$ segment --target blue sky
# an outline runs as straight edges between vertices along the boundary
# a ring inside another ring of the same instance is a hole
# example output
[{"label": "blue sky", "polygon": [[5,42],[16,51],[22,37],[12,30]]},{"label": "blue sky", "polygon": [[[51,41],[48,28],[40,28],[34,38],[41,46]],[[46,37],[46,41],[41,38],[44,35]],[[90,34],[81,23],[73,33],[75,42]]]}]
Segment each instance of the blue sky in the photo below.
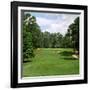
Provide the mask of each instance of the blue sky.
[{"label": "blue sky", "polygon": [[66,31],[67,32],[68,27],[72,22],[73,24],[73,20],[74,22],[75,18],[79,16],[79,14],[68,14],[64,13],[66,14],[62,13],[57,13],[59,14],[53,13],[47,13],[43,12],[45,13],[41,12],[30,12],[32,16],[35,16],[36,17],[36,21],[40,27],[42,32],[48,31],[48,32],[52,33],[59,32],[64,35],[65,35]]}]

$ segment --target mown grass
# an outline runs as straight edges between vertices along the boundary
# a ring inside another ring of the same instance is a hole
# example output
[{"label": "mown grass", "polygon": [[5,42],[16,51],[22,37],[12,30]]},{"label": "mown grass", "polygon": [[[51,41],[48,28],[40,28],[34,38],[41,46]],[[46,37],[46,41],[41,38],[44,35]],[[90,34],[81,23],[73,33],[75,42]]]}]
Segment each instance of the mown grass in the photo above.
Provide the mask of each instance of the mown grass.
[{"label": "mown grass", "polygon": [[66,48],[67,49],[61,48],[39,48],[41,49],[37,49],[35,52],[35,57],[31,59],[33,60],[30,62],[23,63],[22,70],[22,76],[25,77],[41,76],[57,75],[68,75],[75,74],[79,74],[79,60],[77,60],[72,57],[73,51],[74,50],[70,49]]}]

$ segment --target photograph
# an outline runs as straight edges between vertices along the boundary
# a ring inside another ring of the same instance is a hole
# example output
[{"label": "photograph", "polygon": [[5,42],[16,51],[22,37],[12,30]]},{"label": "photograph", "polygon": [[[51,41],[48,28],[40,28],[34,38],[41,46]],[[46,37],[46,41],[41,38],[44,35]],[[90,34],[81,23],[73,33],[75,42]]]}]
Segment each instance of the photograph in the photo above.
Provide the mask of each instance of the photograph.
[{"label": "photograph", "polygon": [[73,75],[79,74],[79,30],[79,22],[80,14],[59,12],[59,13],[36,12],[24,11],[22,10],[22,30],[22,50],[23,48],[22,56],[23,60],[22,69],[22,77],[28,77],[41,76],[45,76],[62,75],[70,75],[75,74]]}]

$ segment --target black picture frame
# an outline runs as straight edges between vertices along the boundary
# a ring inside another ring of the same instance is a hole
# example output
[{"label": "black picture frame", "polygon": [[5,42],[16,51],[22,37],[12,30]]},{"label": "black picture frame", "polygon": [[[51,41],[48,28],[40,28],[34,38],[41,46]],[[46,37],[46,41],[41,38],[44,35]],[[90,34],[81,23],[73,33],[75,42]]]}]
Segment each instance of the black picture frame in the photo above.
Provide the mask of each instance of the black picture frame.
[{"label": "black picture frame", "polygon": [[[22,2],[15,1],[11,2],[11,86],[12,88],[25,87],[29,87],[42,86],[46,86],[59,85],[63,85],[74,84],[78,84],[87,83],[88,82],[87,67],[87,24],[88,26],[87,19],[87,6],[79,5],[75,5],[59,4],[55,4],[43,3],[27,2]],[[84,34],[84,57],[83,55],[84,59],[84,78],[82,79],[74,80],[70,80],[54,81],[49,81],[41,82],[37,82],[29,83],[31,82],[23,83],[19,83],[18,80],[18,7],[21,7],[19,6],[26,7],[35,7],[44,8],[48,8],[63,9],[71,9],[80,10],[84,11],[84,32],[83,30]]]}]

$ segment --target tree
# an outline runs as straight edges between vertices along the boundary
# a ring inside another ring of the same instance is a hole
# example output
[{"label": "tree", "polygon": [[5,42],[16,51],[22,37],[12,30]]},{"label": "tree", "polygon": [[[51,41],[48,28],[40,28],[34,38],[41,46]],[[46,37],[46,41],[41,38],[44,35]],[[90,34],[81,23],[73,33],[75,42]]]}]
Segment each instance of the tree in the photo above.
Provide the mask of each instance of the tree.
[{"label": "tree", "polygon": [[54,48],[56,47],[57,40],[56,33],[52,33],[51,36],[51,47]]},{"label": "tree", "polygon": [[73,48],[72,43],[71,36],[70,38],[68,31],[63,38],[62,41],[62,47],[65,48]]},{"label": "tree", "polygon": [[69,27],[68,32],[71,38],[73,47],[75,52],[75,50],[78,50],[79,52],[79,17],[78,17],[74,20],[74,24],[73,22]]},{"label": "tree", "polygon": [[48,48],[50,47],[50,33],[46,31],[47,32],[43,32],[43,47]]},{"label": "tree", "polygon": [[30,29],[31,25],[30,25],[32,17],[30,14],[26,14],[24,15],[23,24],[23,61],[26,61],[28,59],[29,60],[33,57],[34,57],[33,45],[32,40],[32,35],[30,31]]},{"label": "tree", "polygon": [[42,36],[41,31],[39,26],[36,22],[36,19],[33,15],[32,17],[33,23],[32,21],[31,25],[29,29],[32,34],[32,39],[33,47],[36,48],[41,47],[41,37],[42,39],[41,34]]},{"label": "tree", "polygon": [[25,31],[25,30],[24,28],[23,35],[23,60],[30,58],[29,59],[33,57],[34,56],[32,42],[32,36],[30,32]]},{"label": "tree", "polygon": [[57,48],[62,47],[64,46],[62,46],[63,40],[63,35],[59,33],[56,33],[56,46]]},{"label": "tree", "polygon": [[23,55],[24,61],[26,59],[30,59],[35,56],[34,52],[34,48],[35,49],[42,46],[41,42],[42,40],[42,34],[39,26],[36,22],[36,19],[33,15],[32,17],[30,13],[26,13],[28,14],[24,14],[23,23]]}]

